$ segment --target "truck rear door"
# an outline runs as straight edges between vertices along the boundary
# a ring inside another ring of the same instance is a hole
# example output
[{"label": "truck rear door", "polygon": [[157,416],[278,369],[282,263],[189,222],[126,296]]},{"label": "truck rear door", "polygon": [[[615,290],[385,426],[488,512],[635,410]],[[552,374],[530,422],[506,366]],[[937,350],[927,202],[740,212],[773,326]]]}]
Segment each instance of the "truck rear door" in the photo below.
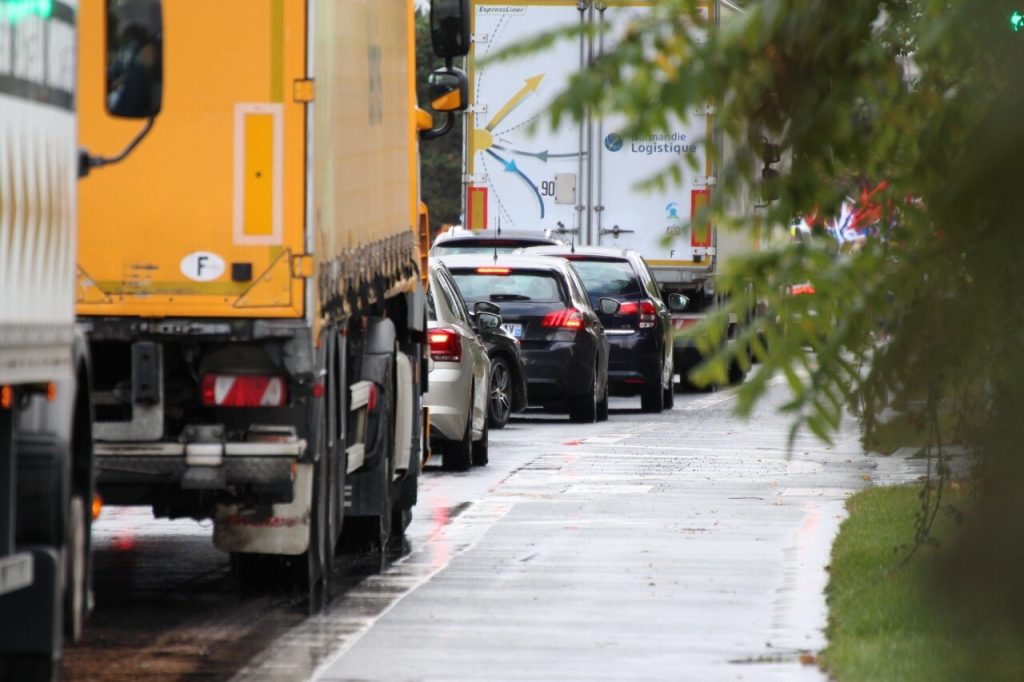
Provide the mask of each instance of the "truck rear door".
[{"label": "truck rear door", "polygon": [[568,122],[555,131],[546,115],[552,101],[568,84],[569,79],[586,61],[586,40],[580,39],[559,41],[551,49],[510,60],[480,65],[488,56],[535,37],[538,31],[578,25],[592,21],[591,9],[578,10],[576,0],[556,0],[545,2],[503,2],[496,0],[471,0],[474,39],[468,60],[471,112],[468,116],[469,138],[466,168],[471,180],[467,192],[465,226],[472,229],[566,230],[578,228],[581,219],[576,207],[587,178],[584,131]]},{"label": "truck rear door", "polygon": [[[627,123],[621,115],[594,121],[592,153],[595,172],[594,205],[603,209],[594,212],[593,234],[598,245],[637,249],[653,267],[707,265],[710,261],[714,243],[711,225],[690,223],[697,212],[709,203],[713,182],[712,157],[706,152],[713,137],[712,108],[694,109],[685,120],[670,116],[666,132],[645,136],[627,137],[620,133]],[[648,11],[650,3],[636,2],[611,5],[599,16],[606,30],[595,48],[596,55],[613,50],[630,23]],[[676,165],[683,172],[680,184],[669,183],[662,189],[640,190],[637,185]],[[710,17],[710,4],[699,7],[705,18]],[[674,237],[668,244],[664,242],[666,236]]]}]

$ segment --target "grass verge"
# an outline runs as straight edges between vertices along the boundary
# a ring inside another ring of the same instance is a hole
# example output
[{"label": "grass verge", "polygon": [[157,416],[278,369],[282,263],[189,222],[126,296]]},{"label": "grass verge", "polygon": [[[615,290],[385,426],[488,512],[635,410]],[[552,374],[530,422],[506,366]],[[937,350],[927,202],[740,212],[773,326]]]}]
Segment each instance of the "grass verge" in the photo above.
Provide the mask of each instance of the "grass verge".
[{"label": "grass verge", "polygon": [[[832,677],[840,682],[903,680],[1024,680],[1024,649],[1021,632],[1009,627],[997,615],[983,612],[978,606],[958,599],[957,586],[941,583],[936,569],[942,550],[929,546],[922,547],[906,566],[899,567],[910,550],[919,503],[920,485],[875,488],[864,491],[848,499],[849,518],[843,523],[833,547],[827,596],[829,608],[829,644],[820,659]],[[942,543],[952,537],[956,525],[952,515],[941,512],[932,533]],[[968,494],[956,483],[945,494],[947,502],[958,507],[969,506]]]}]

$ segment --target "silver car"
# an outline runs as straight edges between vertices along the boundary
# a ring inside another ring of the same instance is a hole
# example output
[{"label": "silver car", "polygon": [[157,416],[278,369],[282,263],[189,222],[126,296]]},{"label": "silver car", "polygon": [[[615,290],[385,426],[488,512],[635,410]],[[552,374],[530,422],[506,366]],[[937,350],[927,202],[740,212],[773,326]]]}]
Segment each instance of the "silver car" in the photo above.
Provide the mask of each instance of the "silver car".
[{"label": "silver car", "polygon": [[[475,332],[472,320],[456,285],[445,265],[432,257],[429,262],[428,314],[428,344],[430,353],[428,387],[424,403],[430,410],[430,437],[432,449],[442,453],[444,468],[461,471],[468,469],[472,464],[483,465],[488,462],[488,413],[490,361],[485,348]],[[489,327],[498,327],[501,317],[487,313],[477,314],[477,324]]]}]

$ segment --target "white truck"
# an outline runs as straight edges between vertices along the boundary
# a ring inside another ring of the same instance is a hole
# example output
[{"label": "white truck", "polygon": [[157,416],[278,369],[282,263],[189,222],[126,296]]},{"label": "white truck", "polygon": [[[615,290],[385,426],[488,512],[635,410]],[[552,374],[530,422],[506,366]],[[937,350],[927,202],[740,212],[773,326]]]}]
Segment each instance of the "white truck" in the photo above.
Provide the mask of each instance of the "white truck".
[{"label": "white truck", "polygon": [[78,173],[75,60],[77,0],[45,2],[0,2],[0,679],[51,679],[57,674],[63,642],[77,638],[88,603],[89,547],[93,485],[89,364],[85,344],[75,327],[76,184]]},{"label": "white truck", "polygon": [[[709,201],[716,184],[716,165],[707,143],[726,144],[715,131],[713,105],[694,110],[688,120],[673,120],[666,133],[640,138],[624,138],[622,118],[589,116],[580,124],[565,120],[555,129],[546,113],[553,99],[567,87],[570,76],[613,48],[631,18],[650,11],[650,2],[642,0],[540,0],[512,3],[499,0],[470,0],[473,30],[468,63],[470,102],[464,147],[465,225],[470,229],[537,230],[582,244],[637,249],[651,266],[664,295],[681,292],[690,300],[685,310],[673,312],[673,326],[678,330],[695,323],[716,303],[715,275],[721,263],[732,255],[758,248],[748,231],[733,233],[690,220]],[[573,26],[604,27],[603,31],[586,31],[578,38],[560,41],[544,51],[512,59],[487,62],[487,58],[549,30]],[[680,378],[701,359],[693,345],[677,337],[674,355],[675,374]],[[698,6],[712,28],[740,9],[726,0],[708,0]],[[637,186],[673,164],[683,171],[682,183],[650,192]],[[736,201],[730,208],[753,218],[754,208],[744,201]]]}]

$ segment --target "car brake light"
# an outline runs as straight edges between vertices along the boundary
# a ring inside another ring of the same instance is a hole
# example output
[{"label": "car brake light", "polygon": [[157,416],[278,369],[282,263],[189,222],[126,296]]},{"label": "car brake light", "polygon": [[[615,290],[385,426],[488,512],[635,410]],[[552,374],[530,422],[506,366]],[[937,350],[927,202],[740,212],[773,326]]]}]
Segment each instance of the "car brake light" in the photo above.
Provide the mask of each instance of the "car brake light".
[{"label": "car brake light", "polygon": [[252,375],[203,374],[201,384],[201,403],[206,406],[233,407],[279,407],[287,404],[287,387],[284,378],[279,376]]},{"label": "car brake light", "polygon": [[624,316],[639,315],[638,328],[642,329],[654,327],[656,319],[656,309],[654,303],[647,299],[639,301],[627,301],[620,304],[618,314]]},{"label": "car brake light", "polygon": [[511,271],[509,268],[497,267],[480,267],[476,269],[477,274],[492,275],[509,275]]},{"label": "car brake light", "polygon": [[578,329],[582,327],[584,323],[583,315],[580,311],[574,308],[552,311],[546,314],[542,321],[542,327],[550,328],[552,327],[566,329]]},{"label": "car brake light", "polygon": [[460,361],[462,356],[461,339],[457,332],[447,329],[435,329],[428,332],[428,340],[431,356],[433,360],[443,362],[456,362]]}]

